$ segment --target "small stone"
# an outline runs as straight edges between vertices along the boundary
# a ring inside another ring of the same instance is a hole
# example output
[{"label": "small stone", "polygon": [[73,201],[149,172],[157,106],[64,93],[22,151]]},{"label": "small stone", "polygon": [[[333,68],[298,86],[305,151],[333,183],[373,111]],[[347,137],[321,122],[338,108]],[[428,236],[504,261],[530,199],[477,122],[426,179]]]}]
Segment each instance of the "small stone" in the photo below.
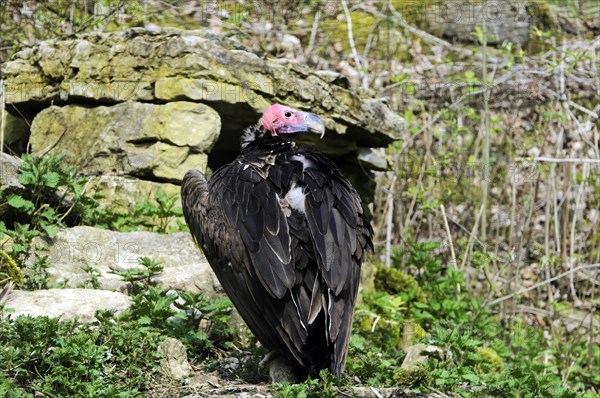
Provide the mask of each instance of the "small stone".
[{"label": "small stone", "polygon": [[427,361],[429,357],[434,356],[444,358],[446,355],[443,349],[433,345],[426,345],[421,343],[410,346],[406,350],[406,356],[401,366],[402,369],[410,369],[415,366],[419,363],[423,363]]},{"label": "small stone", "polygon": [[522,286],[523,288],[527,288],[533,286],[534,282],[530,280],[525,280],[522,282]]},{"label": "small stone", "polygon": [[301,42],[299,38],[293,35],[289,34],[284,34],[281,40],[280,45],[282,50],[287,53],[293,55],[297,54],[302,51],[302,47]]},{"label": "small stone", "polygon": [[162,355],[163,357],[160,361],[161,368],[166,375],[174,380],[181,381],[189,377],[193,374],[192,368],[188,361],[186,347],[179,340],[169,337],[160,343],[157,349],[158,353]]},{"label": "small stone", "polygon": [[221,382],[216,372],[208,373],[196,372],[190,381],[189,385],[192,387],[207,388],[205,387],[213,388],[221,386]]},{"label": "small stone", "polygon": [[2,152],[0,152],[0,190],[6,194],[9,192],[13,192],[16,190],[21,190],[25,188],[19,181],[19,177],[20,169],[23,163],[21,159],[12,156]]},{"label": "small stone", "polygon": [[522,278],[526,280],[532,280],[535,278],[535,274],[530,270],[527,270],[522,273]]}]

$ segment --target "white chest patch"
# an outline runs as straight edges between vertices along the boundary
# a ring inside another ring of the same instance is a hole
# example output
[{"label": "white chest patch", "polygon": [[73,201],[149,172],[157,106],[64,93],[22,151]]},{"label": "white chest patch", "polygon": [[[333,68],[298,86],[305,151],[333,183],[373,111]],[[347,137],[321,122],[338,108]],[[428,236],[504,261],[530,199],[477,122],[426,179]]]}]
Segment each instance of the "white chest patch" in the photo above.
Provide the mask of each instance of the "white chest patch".
[{"label": "white chest patch", "polygon": [[293,186],[288,192],[285,197],[292,208],[297,210],[304,214],[305,214],[305,194],[302,188],[297,186]]},{"label": "white chest patch", "polygon": [[294,209],[305,215],[306,214],[305,207],[305,194],[303,191],[302,187],[299,187],[294,184],[293,183],[290,189],[283,198],[278,197],[278,198],[286,216],[289,216],[290,209]]},{"label": "white chest patch", "polygon": [[290,159],[301,162],[303,166],[303,170],[304,172],[306,168],[310,167],[314,167],[314,166],[313,162],[302,155],[295,155],[290,158]]}]

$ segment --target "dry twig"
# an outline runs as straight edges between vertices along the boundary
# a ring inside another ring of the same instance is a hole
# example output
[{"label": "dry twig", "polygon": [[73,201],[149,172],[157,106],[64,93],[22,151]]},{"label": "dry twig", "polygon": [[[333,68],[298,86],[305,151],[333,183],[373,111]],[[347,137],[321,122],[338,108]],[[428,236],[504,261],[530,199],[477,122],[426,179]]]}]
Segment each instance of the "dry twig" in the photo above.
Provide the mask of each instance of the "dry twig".
[{"label": "dry twig", "polygon": [[586,265],[582,265],[571,270],[562,273],[556,276],[533,285],[529,287],[499,298],[490,302],[489,305],[491,306],[515,297],[533,290],[552,282],[562,278],[572,273],[576,272],[580,270],[589,269],[600,268],[600,264],[588,264]]},{"label": "dry twig", "polygon": [[445,209],[443,204],[440,205],[440,206],[446,231],[448,236],[451,254],[452,261],[452,265],[456,270],[457,266],[457,265],[453,242],[448,222],[446,215]]},{"label": "dry twig", "polygon": [[346,0],[341,0],[342,6],[343,7],[347,22],[349,44],[351,48],[351,51],[357,67],[362,77],[362,84],[364,89],[368,89],[368,76],[366,72],[363,68],[362,64],[355,45],[353,33],[352,20],[350,12],[348,8]]}]

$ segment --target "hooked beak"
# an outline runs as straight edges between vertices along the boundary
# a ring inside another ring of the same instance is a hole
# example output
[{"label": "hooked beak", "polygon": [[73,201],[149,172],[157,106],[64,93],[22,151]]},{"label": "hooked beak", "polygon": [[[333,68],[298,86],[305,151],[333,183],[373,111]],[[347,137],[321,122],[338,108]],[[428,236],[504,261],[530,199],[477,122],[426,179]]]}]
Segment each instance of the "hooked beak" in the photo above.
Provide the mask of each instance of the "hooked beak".
[{"label": "hooked beak", "polygon": [[304,119],[306,128],[308,132],[319,134],[322,139],[325,132],[325,126],[322,120],[316,115],[311,113],[305,112],[300,112],[300,116]]},{"label": "hooked beak", "polygon": [[296,115],[300,120],[296,119],[293,123],[288,123],[287,120],[280,121],[278,126],[277,126],[271,131],[276,131],[280,135],[292,134],[308,132],[319,134],[321,139],[324,136],[325,128],[323,121],[318,116],[311,113],[298,111]]}]

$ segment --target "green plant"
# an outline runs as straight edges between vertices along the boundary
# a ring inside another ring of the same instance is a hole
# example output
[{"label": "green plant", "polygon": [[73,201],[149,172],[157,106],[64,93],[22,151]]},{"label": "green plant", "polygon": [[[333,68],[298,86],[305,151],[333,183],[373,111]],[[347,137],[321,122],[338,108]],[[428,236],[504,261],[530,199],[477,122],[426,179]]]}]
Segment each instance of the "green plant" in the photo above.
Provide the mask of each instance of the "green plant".
[{"label": "green plant", "polygon": [[282,383],[280,384],[276,384],[272,387],[275,392],[275,398],[308,398],[308,393],[305,388],[304,384],[292,384]]},{"label": "green plant", "polygon": [[94,199],[85,194],[84,186],[87,180],[78,176],[75,167],[65,164],[62,155],[45,157],[34,157],[24,154],[19,176],[19,181],[25,188],[22,194],[12,193],[7,196],[0,195],[0,206],[5,207],[6,221],[0,221],[0,237],[6,235],[11,239],[10,255],[21,269],[25,270],[24,288],[42,288],[47,287],[49,265],[45,256],[41,255],[44,249],[41,245],[33,245],[34,239],[38,237],[53,238],[66,223],[67,219],[82,219],[86,212],[94,206]]},{"label": "green plant", "polygon": [[207,355],[216,345],[225,347],[229,345],[232,335],[232,330],[229,324],[231,309],[231,303],[227,300],[209,301],[203,293],[165,291],[154,286],[153,276],[162,271],[164,267],[159,263],[147,257],[143,257],[138,260],[142,268],[131,268],[124,272],[112,271],[116,274],[122,276],[124,280],[131,283],[132,306],[120,316],[125,320],[133,320],[142,326],[156,328],[162,331],[166,335],[180,339],[194,355]]},{"label": "green plant", "polygon": [[[179,196],[178,194],[167,195],[163,190],[159,190],[154,197],[156,204],[154,204],[149,201],[143,201],[136,205],[136,213],[139,213],[142,217],[146,217],[149,221],[150,224],[155,226],[155,230],[160,233],[166,233],[170,230],[169,225],[172,219],[184,216],[181,208],[175,206]],[[176,229],[182,230],[182,224],[180,223]]]},{"label": "green plant", "polygon": [[394,373],[394,379],[395,383],[400,387],[407,388],[412,388],[417,387],[423,385],[428,385],[430,382],[430,375],[427,369],[421,366],[417,366],[409,369],[401,369]]},{"label": "green plant", "polygon": [[90,265],[86,264],[86,265],[82,266],[82,270],[88,275],[88,279],[82,282],[77,285],[78,288],[86,288],[97,289],[101,287],[101,284],[99,280],[100,275],[101,275],[99,271]]},{"label": "green plant", "polygon": [[186,231],[187,227],[182,219],[182,209],[175,206],[179,196],[176,194],[167,195],[163,190],[159,190],[154,196],[153,201],[147,200],[143,200],[135,204],[132,208],[127,211],[121,211],[102,209],[98,209],[90,218],[86,220],[87,224],[108,228],[112,230],[125,231],[147,230],[162,233],[166,233],[178,231]]},{"label": "green plant", "polygon": [[[576,397],[575,390],[565,387],[558,369],[559,361],[555,358],[550,365],[543,349],[547,344],[541,330],[530,327],[521,319],[517,319],[513,330],[508,330],[471,289],[463,273],[445,265],[434,252],[439,245],[427,243],[414,243],[409,240],[407,246],[394,252],[392,268],[378,266],[375,281],[376,291],[365,293],[356,313],[347,366],[348,372],[366,384],[377,386],[402,386],[429,391],[429,387],[462,397],[503,396],[524,397]],[[427,361],[417,367],[406,370],[399,367],[405,355],[400,346],[404,326],[410,320],[415,323],[413,341],[435,346],[439,354],[429,355]],[[585,372],[600,361],[600,356],[586,350],[588,360],[581,359],[582,368],[574,367],[572,372],[588,381],[591,374]],[[494,260],[494,255],[476,255],[478,267],[485,268]],[[558,357],[560,347],[551,350],[554,358]],[[573,340],[573,345],[583,344],[583,340]]]},{"label": "green plant", "polygon": [[334,398],[339,397],[343,389],[343,385],[340,380],[336,378],[327,371],[323,369],[319,374],[318,378],[309,378],[305,381],[301,383],[293,385],[285,383],[272,385],[275,392],[275,398],[302,398],[315,397]]},{"label": "green plant", "polygon": [[140,389],[147,384],[155,371],[154,367],[158,359],[155,349],[159,336],[156,330],[142,329],[131,323],[115,323],[112,315],[107,313],[100,317],[99,321],[91,325],[82,324],[72,321],[61,321],[57,318],[20,316],[14,319],[8,318],[0,319],[0,343],[3,348],[0,353],[0,391],[10,391],[9,396],[21,397],[30,396],[36,391],[52,396],[93,397],[118,396],[136,397],[141,395]]},{"label": "green plant", "polygon": [[227,300],[209,301],[202,293],[184,293],[180,296],[172,292],[166,292],[148,284],[154,271],[161,268],[155,263],[145,258],[143,276],[140,280],[133,276],[129,279],[140,281],[140,290],[133,296],[130,308],[118,315],[108,311],[96,312],[97,321],[87,324],[55,318],[21,316],[13,319],[8,311],[0,316],[0,380],[0,392],[8,392],[8,397],[30,397],[37,391],[48,396],[96,397],[140,397],[158,374],[159,355],[156,350],[158,344],[166,335],[180,339],[194,356],[205,357],[218,347],[223,348],[230,346],[231,332],[229,325],[230,304]]},{"label": "green plant", "polygon": [[44,247],[37,247],[36,250],[34,260],[26,264],[24,269],[27,276],[23,285],[24,288],[30,290],[46,289],[50,287],[49,284],[50,274],[49,270],[51,265],[48,259],[48,255],[41,254],[48,250]]},{"label": "green plant", "polygon": [[394,268],[407,270],[414,277],[417,286],[423,289],[422,295],[414,300],[414,319],[427,329],[436,320],[450,320],[458,324],[470,322],[475,314],[479,313],[483,302],[467,292],[464,279],[464,274],[454,267],[443,264],[438,257],[432,254],[440,246],[435,243],[416,243],[408,241],[408,247],[397,249],[394,253]]},{"label": "green plant", "polygon": [[350,340],[347,367],[349,374],[359,379],[363,383],[374,386],[391,386],[396,384],[394,380],[396,368],[403,360],[404,354],[400,348],[392,344],[388,345],[386,344],[382,345],[380,341],[373,343],[371,341],[375,333],[358,327],[352,335]]},{"label": "green plant", "polygon": [[115,270],[111,272],[122,277],[124,281],[129,282],[131,286],[130,290],[132,295],[136,295],[147,291],[154,283],[151,278],[158,273],[162,272],[163,268],[162,264],[148,257],[140,257],[137,262],[142,266],[129,268],[125,271],[121,271]]}]

